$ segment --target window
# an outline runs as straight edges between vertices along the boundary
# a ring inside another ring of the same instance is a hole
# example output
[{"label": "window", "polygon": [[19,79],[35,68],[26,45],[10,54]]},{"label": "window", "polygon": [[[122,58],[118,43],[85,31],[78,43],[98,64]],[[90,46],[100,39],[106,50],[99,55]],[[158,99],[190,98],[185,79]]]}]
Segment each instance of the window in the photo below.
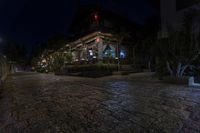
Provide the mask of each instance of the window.
[{"label": "window", "polygon": [[120,57],[121,59],[125,59],[126,57],[126,51],[124,47],[122,46],[121,45],[120,52]]},{"label": "window", "polygon": [[114,47],[113,49],[110,45],[107,45],[103,52],[103,57],[110,57],[115,58],[116,56],[115,51]]},{"label": "window", "polygon": [[126,57],[126,54],[124,50],[121,50],[120,53],[120,58],[123,59]]}]

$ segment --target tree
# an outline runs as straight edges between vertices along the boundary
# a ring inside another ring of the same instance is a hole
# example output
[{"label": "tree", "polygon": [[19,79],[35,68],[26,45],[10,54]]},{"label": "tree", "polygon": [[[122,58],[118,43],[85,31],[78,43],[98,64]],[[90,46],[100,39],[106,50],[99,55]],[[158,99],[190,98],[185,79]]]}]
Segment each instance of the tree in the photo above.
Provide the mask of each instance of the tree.
[{"label": "tree", "polygon": [[63,55],[60,53],[55,53],[54,56],[53,68],[55,72],[60,72],[58,71],[62,70],[63,66],[64,68],[64,64],[65,64]]},{"label": "tree", "polygon": [[194,33],[194,24],[198,21],[196,16],[200,16],[199,11],[197,12],[199,13],[192,11],[193,12],[189,12],[185,15],[183,23],[183,27],[180,31],[176,31],[171,28],[169,28],[169,33],[168,38],[166,38],[158,40],[157,45],[157,53],[160,60],[164,61],[166,65],[166,69],[170,75],[175,77],[182,78],[188,68],[193,62],[199,58],[200,52],[200,42],[196,40],[198,39],[197,35],[200,33]]},{"label": "tree", "polygon": [[12,41],[7,41],[3,49],[4,49],[4,53],[8,59],[10,61],[15,62],[20,65],[24,65],[23,66],[27,65],[27,52],[24,46],[25,45],[22,45]]},{"label": "tree", "polygon": [[64,63],[67,64],[71,64],[73,60],[73,56],[72,56],[71,52],[66,52],[68,53],[63,53],[64,59]]},{"label": "tree", "polygon": [[58,50],[58,49],[66,44],[67,40],[65,36],[66,35],[58,34],[60,33],[56,33],[53,35],[47,40],[45,49],[54,50]]},{"label": "tree", "polygon": [[55,72],[59,71],[66,67],[67,64],[71,64],[73,59],[71,58],[73,58],[71,53],[63,53],[57,52],[53,54],[54,58],[53,56],[54,59],[53,64],[51,64],[54,69]]}]

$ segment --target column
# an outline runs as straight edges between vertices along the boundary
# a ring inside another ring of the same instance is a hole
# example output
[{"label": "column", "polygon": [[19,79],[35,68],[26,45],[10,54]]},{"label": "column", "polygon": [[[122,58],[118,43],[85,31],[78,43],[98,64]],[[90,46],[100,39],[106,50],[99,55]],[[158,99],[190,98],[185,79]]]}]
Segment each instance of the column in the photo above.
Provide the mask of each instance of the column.
[{"label": "column", "polygon": [[103,39],[100,39],[99,43],[98,41],[98,58],[99,60],[103,60]]}]

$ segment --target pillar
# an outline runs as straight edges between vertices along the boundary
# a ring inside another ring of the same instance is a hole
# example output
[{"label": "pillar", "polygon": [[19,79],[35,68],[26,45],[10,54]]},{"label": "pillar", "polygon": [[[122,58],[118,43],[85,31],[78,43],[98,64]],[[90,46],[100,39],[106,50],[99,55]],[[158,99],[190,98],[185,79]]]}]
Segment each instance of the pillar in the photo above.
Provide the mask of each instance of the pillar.
[{"label": "pillar", "polygon": [[100,39],[100,42],[98,42],[98,58],[99,60],[103,60],[103,39]]}]

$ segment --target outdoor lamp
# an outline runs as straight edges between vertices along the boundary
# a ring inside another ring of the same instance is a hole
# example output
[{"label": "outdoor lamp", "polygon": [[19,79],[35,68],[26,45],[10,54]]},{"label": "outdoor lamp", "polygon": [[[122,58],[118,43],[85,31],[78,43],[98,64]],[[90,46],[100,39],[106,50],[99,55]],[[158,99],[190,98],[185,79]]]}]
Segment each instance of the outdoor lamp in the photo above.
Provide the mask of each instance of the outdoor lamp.
[{"label": "outdoor lamp", "polygon": [[90,57],[91,56],[93,56],[93,54],[92,50],[89,50]]},{"label": "outdoor lamp", "polygon": [[98,43],[102,40],[99,38],[97,38],[96,41]]},{"label": "outdoor lamp", "polygon": [[43,59],[42,62],[45,63],[47,62],[46,59]]}]

